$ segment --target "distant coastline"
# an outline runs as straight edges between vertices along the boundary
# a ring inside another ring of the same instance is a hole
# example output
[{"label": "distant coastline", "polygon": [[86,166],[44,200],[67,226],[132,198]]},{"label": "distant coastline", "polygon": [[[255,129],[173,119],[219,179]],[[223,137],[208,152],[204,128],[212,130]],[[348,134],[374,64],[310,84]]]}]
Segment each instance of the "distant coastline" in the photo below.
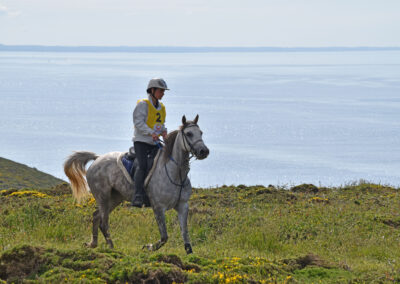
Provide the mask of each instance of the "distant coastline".
[{"label": "distant coastline", "polygon": [[106,52],[144,53],[200,53],[231,52],[334,52],[369,51],[400,51],[400,47],[194,47],[172,46],[103,46],[53,46],[31,45],[6,45],[0,44],[0,51],[31,52],[97,52],[101,53]]}]

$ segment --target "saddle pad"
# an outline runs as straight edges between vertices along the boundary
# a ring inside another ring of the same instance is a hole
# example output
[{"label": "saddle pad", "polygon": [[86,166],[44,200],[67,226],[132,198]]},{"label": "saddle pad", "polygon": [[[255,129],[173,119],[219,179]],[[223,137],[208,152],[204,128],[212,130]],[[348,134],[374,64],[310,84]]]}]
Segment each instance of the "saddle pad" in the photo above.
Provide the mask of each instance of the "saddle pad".
[{"label": "saddle pad", "polygon": [[124,166],[132,178],[133,178],[133,176],[134,170],[133,172],[134,161],[126,158],[126,156],[125,154],[122,158],[122,162]]},{"label": "saddle pad", "polygon": [[[127,152],[122,152],[117,159],[117,163],[119,167],[122,171],[124,175],[130,184],[134,184],[134,183],[130,174],[131,171],[133,166],[133,161],[128,160],[124,158],[124,157]],[[125,166],[126,164],[127,166],[127,167]],[[131,166],[130,164],[131,162]]]}]

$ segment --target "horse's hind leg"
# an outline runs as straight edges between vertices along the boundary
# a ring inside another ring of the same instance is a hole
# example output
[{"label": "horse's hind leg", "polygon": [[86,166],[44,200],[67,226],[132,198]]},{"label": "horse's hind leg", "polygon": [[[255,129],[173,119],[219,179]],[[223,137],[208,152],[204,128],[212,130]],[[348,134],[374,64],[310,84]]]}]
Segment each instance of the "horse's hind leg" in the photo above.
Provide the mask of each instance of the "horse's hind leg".
[{"label": "horse's hind leg", "polygon": [[168,238],[165,219],[165,210],[161,208],[153,208],[153,209],[155,216],[159,229],[161,237],[161,239],[154,244],[147,244],[142,248],[146,248],[151,251],[154,251],[159,249],[167,242]]},{"label": "horse's hind leg", "polygon": [[92,233],[92,239],[90,243],[86,243],[85,245],[90,248],[94,248],[97,247],[98,241],[98,230],[100,222],[100,217],[99,210],[97,207],[96,210],[93,214],[93,218]]},{"label": "horse's hind leg", "polygon": [[110,248],[113,248],[114,246],[110,236],[109,229],[109,215],[113,209],[117,206],[123,201],[123,196],[116,192],[117,191],[112,191],[111,195],[110,200],[109,202],[105,202],[100,205],[99,203],[100,226],[100,229],[103,234],[107,244]]}]

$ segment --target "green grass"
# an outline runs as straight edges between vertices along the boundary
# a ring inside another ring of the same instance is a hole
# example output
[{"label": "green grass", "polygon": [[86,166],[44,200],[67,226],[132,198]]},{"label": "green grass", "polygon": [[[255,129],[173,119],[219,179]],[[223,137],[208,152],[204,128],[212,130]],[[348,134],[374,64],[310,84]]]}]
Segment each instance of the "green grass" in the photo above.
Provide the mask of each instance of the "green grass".
[{"label": "green grass", "polygon": [[194,254],[186,256],[175,212],[171,211],[167,213],[168,243],[157,252],[152,253],[141,250],[144,244],[157,241],[160,237],[151,209],[132,209],[126,203],[116,209],[110,216],[110,233],[115,245],[115,250],[108,250],[101,235],[98,249],[84,249],[82,244],[90,240],[91,228],[91,215],[96,205],[90,201],[80,206],[75,205],[66,184],[50,189],[37,190],[43,194],[21,190],[9,189],[0,191],[0,279],[17,282],[24,278],[27,282],[126,283],[139,283],[143,281],[167,283],[274,283],[386,283],[400,282],[400,197],[398,188],[362,182],[337,188],[319,188],[307,184],[292,189],[258,186],[228,186],[206,189],[195,189],[190,202],[189,227]]}]

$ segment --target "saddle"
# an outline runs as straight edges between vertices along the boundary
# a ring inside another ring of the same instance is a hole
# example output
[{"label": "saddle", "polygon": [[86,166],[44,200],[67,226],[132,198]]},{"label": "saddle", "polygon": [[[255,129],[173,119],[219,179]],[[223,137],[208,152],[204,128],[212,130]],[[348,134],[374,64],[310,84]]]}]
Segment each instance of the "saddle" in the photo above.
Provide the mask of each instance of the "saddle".
[{"label": "saddle", "polygon": [[[136,159],[136,155],[134,149],[134,147],[130,147],[129,151],[123,155],[121,161],[124,167],[129,174],[130,176],[132,181],[134,181],[134,178],[135,172],[138,166],[138,162]],[[158,147],[153,150],[148,152],[147,155],[147,164],[146,179],[153,165],[154,161],[155,158],[158,152]],[[146,190],[144,196],[144,201],[145,207],[151,207],[150,202],[146,192]]]}]

